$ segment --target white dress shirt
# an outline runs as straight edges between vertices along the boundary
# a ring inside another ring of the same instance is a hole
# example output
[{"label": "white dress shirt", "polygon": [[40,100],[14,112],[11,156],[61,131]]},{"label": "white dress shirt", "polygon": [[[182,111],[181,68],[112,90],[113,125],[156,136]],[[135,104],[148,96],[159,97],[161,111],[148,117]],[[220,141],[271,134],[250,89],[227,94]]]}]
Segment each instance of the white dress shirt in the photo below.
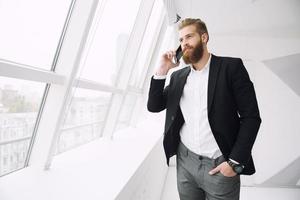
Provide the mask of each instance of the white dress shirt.
[{"label": "white dress shirt", "polygon": [[182,127],[180,131],[181,140],[184,145],[190,150],[197,154],[211,158],[216,158],[222,155],[211,130],[208,119],[207,106],[208,80],[210,66],[211,54],[206,65],[200,70],[196,70],[190,65],[191,71],[187,78],[180,101],[180,105],[185,122]]}]

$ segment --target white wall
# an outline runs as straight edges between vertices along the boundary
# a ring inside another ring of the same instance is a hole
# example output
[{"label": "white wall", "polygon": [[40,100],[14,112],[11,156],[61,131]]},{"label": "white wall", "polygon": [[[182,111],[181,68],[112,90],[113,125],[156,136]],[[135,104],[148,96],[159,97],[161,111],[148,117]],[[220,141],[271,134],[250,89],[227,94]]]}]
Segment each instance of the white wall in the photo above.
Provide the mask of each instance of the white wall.
[{"label": "white wall", "polygon": [[257,172],[254,177],[254,183],[259,184],[263,183],[273,176],[274,176],[282,170],[287,167],[295,160],[300,157],[300,149],[298,147],[300,140],[299,128],[300,114],[300,97],[280,79],[267,67],[261,62],[247,61],[245,64],[254,84],[257,96],[262,122],[253,150],[253,154],[257,169]]}]

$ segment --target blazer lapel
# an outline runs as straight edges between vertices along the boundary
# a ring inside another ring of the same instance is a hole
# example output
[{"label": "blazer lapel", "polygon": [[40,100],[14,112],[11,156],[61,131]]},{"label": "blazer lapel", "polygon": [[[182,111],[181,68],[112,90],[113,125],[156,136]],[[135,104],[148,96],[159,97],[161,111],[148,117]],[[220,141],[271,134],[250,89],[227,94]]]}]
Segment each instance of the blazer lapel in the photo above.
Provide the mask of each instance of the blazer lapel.
[{"label": "blazer lapel", "polygon": [[221,60],[219,58],[212,54],[209,73],[208,84],[208,115],[210,112],[214,96],[216,84],[220,67],[221,63]]},{"label": "blazer lapel", "polygon": [[[174,110],[174,112],[175,112],[180,101],[180,100],[183,90],[187,77],[189,74],[191,69],[189,68],[191,67],[186,67],[182,69],[181,68],[181,72],[176,74],[174,77],[174,83],[172,87],[169,89],[171,89],[173,94],[171,98],[172,98],[172,103],[170,106],[173,108],[170,110]],[[175,71],[174,73],[176,73]]]},{"label": "blazer lapel", "polygon": [[182,73],[179,74],[177,79],[176,77],[173,78],[176,78],[175,87],[176,91],[175,89],[175,105],[177,106],[179,103],[180,99],[182,95],[183,89],[187,79],[188,74],[189,74],[191,69],[189,68],[191,67],[187,67],[183,69]]},{"label": "blazer lapel", "polygon": [[[182,71],[174,76],[174,83],[171,87],[170,89],[173,91],[170,93],[174,95],[170,96],[170,97],[172,100],[168,108],[167,114],[167,122],[168,122],[165,128],[165,132],[168,132],[169,129],[172,124],[172,121],[170,121],[172,118],[175,119],[178,109],[180,109],[179,104],[180,100],[187,77],[190,71],[190,67],[187,67],[180,70]],[[170,118],[168,118],[169,115]]]}]

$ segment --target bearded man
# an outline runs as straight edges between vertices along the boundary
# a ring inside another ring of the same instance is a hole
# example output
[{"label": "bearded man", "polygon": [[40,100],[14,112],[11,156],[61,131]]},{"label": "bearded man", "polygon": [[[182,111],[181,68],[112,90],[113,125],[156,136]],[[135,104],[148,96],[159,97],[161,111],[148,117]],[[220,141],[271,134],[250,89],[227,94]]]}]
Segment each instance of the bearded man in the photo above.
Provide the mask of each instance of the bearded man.
[{"label": "bearded man", "polygon": [[162,55],[160,65],[151,80],[147,107],[150,112],[159,112],[166,109],[166,114],[163,143],[168,165],[170,157],[176,154],[177,184],[180,200],[238,200],[240,192],[240,175],[251,175],[255,173],[255,169],[251,151],[259,129],[261,121],[254,87],[240,58],[222,57],[211,54],[207,47],[209,36],[205,23],[199,19],[187,18],[179,23],[179,39],[183,54],[183,59],[187,66],[172,73],[169,85],[165,87],[165,79],[169,70],[180,65],[172,62],[176,51],[168,51]]}]

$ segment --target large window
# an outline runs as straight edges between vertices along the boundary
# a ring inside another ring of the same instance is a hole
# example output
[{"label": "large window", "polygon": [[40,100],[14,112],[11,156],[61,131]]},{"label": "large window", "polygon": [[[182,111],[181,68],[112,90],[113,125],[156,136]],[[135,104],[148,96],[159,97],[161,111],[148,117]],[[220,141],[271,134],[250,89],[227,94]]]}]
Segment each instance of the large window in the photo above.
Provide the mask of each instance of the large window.
[{"label": "large window", "polygon": [[38,112],[45,86],[45,84],[8,78],[0,77],[0,176],[24,167],[26,158],[29,148],[30,143],[32,138]]},{"label": "large window", "polygon": [[[125,1],[113,0],[91,1],[87,3],[84,1],[66,0],[40,1],[36,0],[21,1],[17,0],[5,0],[0,2],[0,41],[1,45],[0,54],[0,176],[25,167],[29,163],[34,164],[39,162],[42,156],[48,155],[45,165],[49,166],[54,156],[91,141],[104,135],[108,137],[112,135],[115,130],[128,126],[132,121],[132,117],[139,99],[142,95],[141,80],[145,77],[151,56],[148,55],[154,47],[157,39],[153,39],[157,33],[159,14],[162,8],[162,2],[158,0],[154,6],[154,0],[144,1],[139,0]],[[135,79],[130,82],[130,75],[133,70]],[[142,45],[137,44],[143,39]],[[49,71],[54,66],[56,70]]]},{"label": "large window", "polygon": [[0,51],[0,58],[3,59],[50,70],[63,28],[69,9],[72,0],[53,0],[49,1],[33,0],[19,1],[21,0],[0,0],[0,25],[1,29],[0,34],[0,42],[1,46]]}]

